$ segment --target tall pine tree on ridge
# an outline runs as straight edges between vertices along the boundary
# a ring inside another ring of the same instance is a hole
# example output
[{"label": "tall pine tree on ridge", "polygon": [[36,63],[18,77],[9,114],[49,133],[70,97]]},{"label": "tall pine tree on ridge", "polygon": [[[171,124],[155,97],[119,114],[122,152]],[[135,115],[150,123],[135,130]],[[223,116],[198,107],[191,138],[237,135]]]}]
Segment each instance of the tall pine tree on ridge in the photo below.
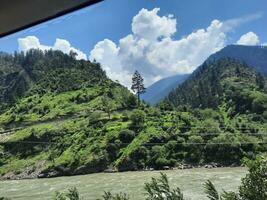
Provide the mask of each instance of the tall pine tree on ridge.
[{"label": "tall pine tree on ridge", "polygon": [[146,89],[143,82],[144,80],[140,73],[136,70],[134,74],[133,73],[132,81],[132,85],[131,89],[137,94],[138,100],[138,107],[140,104],[140,94],[145,93],[145,89]]}]

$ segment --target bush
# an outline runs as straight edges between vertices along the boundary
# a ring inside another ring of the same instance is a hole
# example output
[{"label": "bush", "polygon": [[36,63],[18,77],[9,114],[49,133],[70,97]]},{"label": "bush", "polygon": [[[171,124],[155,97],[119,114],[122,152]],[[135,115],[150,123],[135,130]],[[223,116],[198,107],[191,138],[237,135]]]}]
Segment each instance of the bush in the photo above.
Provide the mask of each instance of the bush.
[{"label": "bush", "polygon": [[133,111],[130,117],[131,121],[131,127],[136,130],[139,130],[143,128],[145,121],[145,113],[141,110],[137,110],[137,109]]},{"label": "bush", "polygon": [[135,137],[135,132],[131,130],[125,129],[126,130],[122,130],[119,134],[119,140],[123,143],[130,143]]},{"label": "bush", "polygon": [[258,158],[254,161],[246,161],[246,164],[249,168],[249,174],[246,175],[246,177],[242,179],[242,183],[240,187],[239,188],[239,195],[241,200],[263,200],[267,199],[267,160],[265,160],[261,158]]},{"label": "bush", "polygon": [[166,174],[161,173],[160,179],[159,177],[158,179],[154,178],[153,177],[150,183],[145,183],[145,191],[146,191],[145,195],[147,196],[146,200],[184,200],[183,194],[182,193],[179,188],[178,188],[171,190],[169,184],[168,179]]},{"label": "bush", "polygon": [[71,188],[65,193],[56,192],[56,194],[54,200],[81,200],[80,195],[79,197],[79,193],[76,187],[72,188]]},{"label": "bush", "polygon": [[103,199],[104,200],[129,200],[129,198],[125,193],[121,193],[113,195],[109,192],[104,192]]}]

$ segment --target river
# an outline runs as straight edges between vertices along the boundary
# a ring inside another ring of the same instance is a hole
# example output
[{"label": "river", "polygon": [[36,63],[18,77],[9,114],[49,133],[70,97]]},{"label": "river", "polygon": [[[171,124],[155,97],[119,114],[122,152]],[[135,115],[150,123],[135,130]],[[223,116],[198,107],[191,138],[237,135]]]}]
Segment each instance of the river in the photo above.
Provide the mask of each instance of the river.
[{"label": "river", "polygon": [[[84,200],[95,200],[101,197],[104,191],[119,192],[125,192],[129,194],[132,200],[139,200],[144,199],[143,195],[144,191],[143,189],[144,183],[150,181],[151,177],[159,177],[159,171],[141,171],[139,172],[107,173],[99,173],[86,175],[45,179],[20,180],[4,181],[0,181],[0,196],[10,197],[11,199],[22,200],[41,200],[52,199],[56,191],[61,191],[67,188],[73,187],[77,187],[83,199]],[[196,169],[176,170],[163,171],[168,175],[171,186],[179,186],[182,190],[186,198],[190,200],[199,200],[206,199],[203,193],[203,182],[210,179],[220,191],[224,190],[228,191],[231,190],[236,190],[240,184],[241,177],[244,177],[247,172],[245,168],[217,168],[213,169],[197,168]]]}]

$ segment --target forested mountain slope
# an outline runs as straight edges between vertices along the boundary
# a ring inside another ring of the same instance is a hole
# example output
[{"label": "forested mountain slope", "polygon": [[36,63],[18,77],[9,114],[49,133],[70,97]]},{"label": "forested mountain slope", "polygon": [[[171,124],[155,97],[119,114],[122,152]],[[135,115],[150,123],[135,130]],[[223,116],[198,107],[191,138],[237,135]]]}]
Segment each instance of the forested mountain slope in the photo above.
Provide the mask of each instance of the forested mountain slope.
[{"label": "forested mountain slope", "polygon": [[213,62],[219,59],[224,58],[231,58],[247,64],[249,66],[255,69],[256,71],[261,73],[267,75],[267,46],[255,46],[235,45],[229,45],[227,46],[221,50],[211,55],[207,60],[207,62]]},{"label": "forested mountain slope", "polygon": [[67,55],[59,51],[54,51],[50,50],[44,53],[42,50],[31,50],[26,53],[16,53],[13,55],[2,53],[0,55],[0,96],[1,102],[0,106],[3,108],[10,105],[18,100],[22,96],[34,94],[43,94],[49,92],[54,92],[58,93],[73,90],[92,85],[101,84],[101,81],[107,79],[107,77],[98,64],[91,63],[87,61],[81,60],[79,61],[75,59],[75,54]]},{"label": "forested mountain slope", "polygon": [[266,78],[261,74],[257,72],[252,68],[247,65],[236,60],[224,58],[209,64],[206,62],[192,74],[192,76],[175,90],[170,93],[167,99],[173,106],[186,105],[190,106],[193,108],[210,108],[217,109],[221,106],[225,106],[229,110],[231,117],[237,114],[252,113],[262,114],[267,108]]}]

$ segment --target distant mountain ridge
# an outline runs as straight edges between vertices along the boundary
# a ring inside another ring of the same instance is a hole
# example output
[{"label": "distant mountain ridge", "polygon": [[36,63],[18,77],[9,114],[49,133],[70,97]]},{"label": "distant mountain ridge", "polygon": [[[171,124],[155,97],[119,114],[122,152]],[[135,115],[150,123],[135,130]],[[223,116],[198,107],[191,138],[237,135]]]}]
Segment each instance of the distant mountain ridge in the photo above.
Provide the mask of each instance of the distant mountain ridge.
[{"label": "distant mountain ridge", "polygon": [[146,93],[142,94],[141,99],[153,105],[156,104],[166,97],[168,94],[180,84],[186,80],[189,76],[189,74],[179,74],[177,75],[165,78],[162,79],[156,82],[147,88]]},{"label": "distant mountain ridge", "polygon": [[222,58],[232,58],[240,61],[245,63],[249,66],[254,68],[256,71],[261,73],[265,75],[267,75],[267,47],[265,46],[254,46],[234,45],[230,45],[211,55],[207,60],[207,62],[213,62]]}]

